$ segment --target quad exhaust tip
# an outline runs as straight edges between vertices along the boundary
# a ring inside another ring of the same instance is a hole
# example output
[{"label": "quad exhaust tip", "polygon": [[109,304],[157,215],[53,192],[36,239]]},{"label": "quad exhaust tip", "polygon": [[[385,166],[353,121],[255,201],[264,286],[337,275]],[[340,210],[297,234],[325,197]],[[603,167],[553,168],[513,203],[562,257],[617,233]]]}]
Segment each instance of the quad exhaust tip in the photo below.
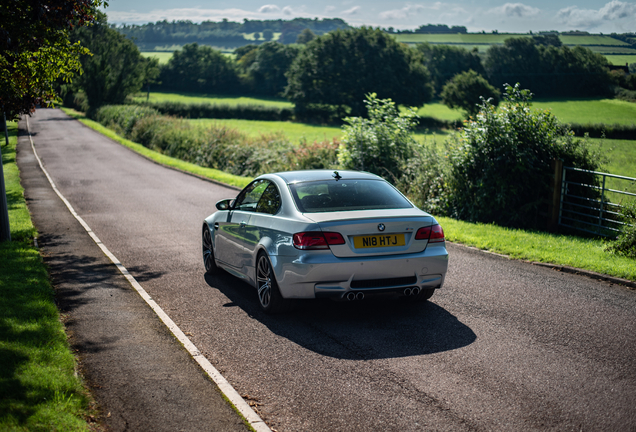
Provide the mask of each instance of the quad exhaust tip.
[{"label": "quad exhaust tip", "polygon": [[365,299],[364,298],[364,293],[360,292],[357,293],[353,292],[348,292],[345,297],[348,301],[359,300]]},{"label": "quad exhaust tip", "polygon": [[404,291],[404,295],[407,296],[415,296],[419,294],[420,292],[420,288],[418,287],[415,287],[411,288],[406,288]]}]

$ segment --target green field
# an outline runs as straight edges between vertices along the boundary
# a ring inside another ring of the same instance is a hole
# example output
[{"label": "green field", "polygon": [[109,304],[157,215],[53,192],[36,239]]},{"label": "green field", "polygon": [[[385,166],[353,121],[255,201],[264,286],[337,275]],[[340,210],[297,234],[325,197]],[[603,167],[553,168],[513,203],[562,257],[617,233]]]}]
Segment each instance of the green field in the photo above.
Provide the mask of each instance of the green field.
[{"label": "green field", "polygon": [[[293,108],[293,104],[283,99],[246,97],[240,97],[209,95],[202,94],[151,92],[149,102],[177,102],[187,104],[199,104],[203,103],[216,104],[224,104],[232,106],[241,105],[262,105],[271,107],[288,108]],[[139,93],[133,99],[137,102],[146,102],[146,93]]]},{"label": "green field", "polygon": [[[453,45],[471,50],[476,47],[482,54],[492,45],[502,45],[506,39],[514,37],[530,37],[534,36],[526,33],[521,34],[503,33],[499,34],[485,33],[469,33],[465,34],[394,34],[397,41],[411,45],[427,42],[433,44]],[[558,35],[563,44],[571,47],[576,46],[582,46],[604,55],[612,64],[619,65],[636,62],[636,49],[627,43],[609,36],[597,35]]]},{"label": "green field", "polygon": [[[223,119],[194,119],[187,122],[200,127],[207,128],[217,125],[235,129],[249,136],[258,137],[262,135],[281,134],[293,143],[298,144],[304,141],[310,143],[316,141],[320,142],[325,141],[339,140],[342,136],[342,129],[338,127],[326,126],[320,126],[308,124],[291,122],[273,121],[256,121],[231,119],[227,120]],[[444,142],[450,133],[446,131],[424,132],[418,132],[414,133],[415,139],[419,142],[435,142],[438,147]]]},{"label": "green field", "polygon": [[605,56],[611,64],[616,65],[624,65],[628,64],[636,63],[636,54],[632,55],[613,55],[609,54],[611,55],[605,55]]},{"label": "green field", "polygon": [[167,64],[170,58],[172,57],[173,53],[171,52],[146,51],[145,51],[141,52],[142,56],[150,58],[156,58],[159,60],[159,64]]},{"label": "green field", "polygon": [[[578,100],[550,99],[537,99],[532,102],[532,108],[544,110],[550,109],[559,120],[566,123],[587,124],[596,124],[600,123],[611,124],[636,125],[636,103],[613,99],[582,99]],[[445,120],[458,120],[464,118],[461,110],[453,110],[447,107],[440,102],[425,105],[417,111],[418,115],[426,117],[432,117]]]},{"label": "green field", "polygon": [[636,125],[636,103],[613,99],[592,99],[570,100],[556,99],[552,100],[542,99],[538,99],[532,102],[533,107],[539,109],[550,109],[562,122],[584,124],[596,124],[600,123],[611,124]]}]

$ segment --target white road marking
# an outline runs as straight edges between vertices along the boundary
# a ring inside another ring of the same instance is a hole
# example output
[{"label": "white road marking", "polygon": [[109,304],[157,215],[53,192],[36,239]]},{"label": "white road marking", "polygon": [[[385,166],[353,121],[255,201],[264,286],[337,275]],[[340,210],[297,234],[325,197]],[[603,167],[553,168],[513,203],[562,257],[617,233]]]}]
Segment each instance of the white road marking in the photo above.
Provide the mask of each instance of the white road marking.
[{"label": "white road marking", "polygon": [[271,432],[271,430],[260,417],[211,363],[207,359],[172,320],[151,297],[113,254],[108,249],[101,241],[86,222],[78,215],[70,203],[57,188],[53,180],[45,168],[35,149],[29,126],[28,115],[26,119],[27,129],[33,152],[41,168],[55,192],[65,204],[71,213],[79,222],[104,253],[115,265],[123,275],[158,316],[201,367],[212,379],[217,385],[223,394],[245,418],[253,429],[259,432]]}]

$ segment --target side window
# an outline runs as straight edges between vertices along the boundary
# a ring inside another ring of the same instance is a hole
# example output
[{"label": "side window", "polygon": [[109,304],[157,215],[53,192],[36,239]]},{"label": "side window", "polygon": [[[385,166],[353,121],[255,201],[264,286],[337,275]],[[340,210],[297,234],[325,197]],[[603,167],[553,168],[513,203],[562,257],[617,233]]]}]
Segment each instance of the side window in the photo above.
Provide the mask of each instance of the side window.
[{"label": "side window", "polygon": [[261,197],[255,210],[262,213],[273,214],[277,213],[281,205],[281,198],[279,192],[277,188],[273,183],[269,183],[267,187]]},{"label": "side window", "polygon": [[249,211],[255,211],[258,203],[263,193],[270,183],[268,180],[257,180],[246,187],[239,195],[233,208],[236,210]]}]

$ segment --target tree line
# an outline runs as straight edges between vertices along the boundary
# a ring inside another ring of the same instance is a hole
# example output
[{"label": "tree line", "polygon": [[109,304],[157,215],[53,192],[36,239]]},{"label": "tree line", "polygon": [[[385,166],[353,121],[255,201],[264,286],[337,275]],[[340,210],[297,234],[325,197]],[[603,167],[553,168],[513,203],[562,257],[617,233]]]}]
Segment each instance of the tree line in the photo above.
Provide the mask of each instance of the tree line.
[{"label": "tree line", "polygon": [[268,41],[273,39],[275,33],[281,33],[278,40],[282,43],[295,43],[299,35],[306,29],[317,35],[321,35],[339,29],[346,29],[350,26],[343,20],[339,18],[312,19],[308,18],[297,18],[290,20],[251,20],[245,19],[242,23],[230,21],[224,18],[221,22],[205,21],[198,23],[194,23],[188,20],[170,21],[165,20],[141,25],[130,25],[112,26],[118,31],[129,38],[133,39],[139,46],[167,45],[193,43],[217,45],[228,47],[234,47],[246,45],[249,41],[245,39],[244,34],[255,34],[257,40]]},{"label": "tree line", "polygon": [[176,52],[168,64],[161,67],[160,89],[215,94],[258,94],[268,96],[283,96],[296,104],[296,111],[307,114],[326,109],[333,111],[335,116],[358,115],[364,111],[364,96],[374,91],[381,98],[390,98],[400,104],[420,106],[435,97],[470,112],[480,102],[479,95],[497,101],[499,91],[505,84],[520,82],[537,96],[592,97],[611,95],[618,85],[635,91],[636,82],[631,78],[610,73],[609,64],[605,57],[586,48],[562,46],[557,36],[553,35],[507,39],[503,45],[490,47],[485,54],[455,46],[422,44],[411,47],[399,43],[380,29],[364,28],[337,30],[314,38],[303,44],[284,45],[276,42],[245,46],[235,50],[235,58],[228,57],[209,47],[191,44]]}]

